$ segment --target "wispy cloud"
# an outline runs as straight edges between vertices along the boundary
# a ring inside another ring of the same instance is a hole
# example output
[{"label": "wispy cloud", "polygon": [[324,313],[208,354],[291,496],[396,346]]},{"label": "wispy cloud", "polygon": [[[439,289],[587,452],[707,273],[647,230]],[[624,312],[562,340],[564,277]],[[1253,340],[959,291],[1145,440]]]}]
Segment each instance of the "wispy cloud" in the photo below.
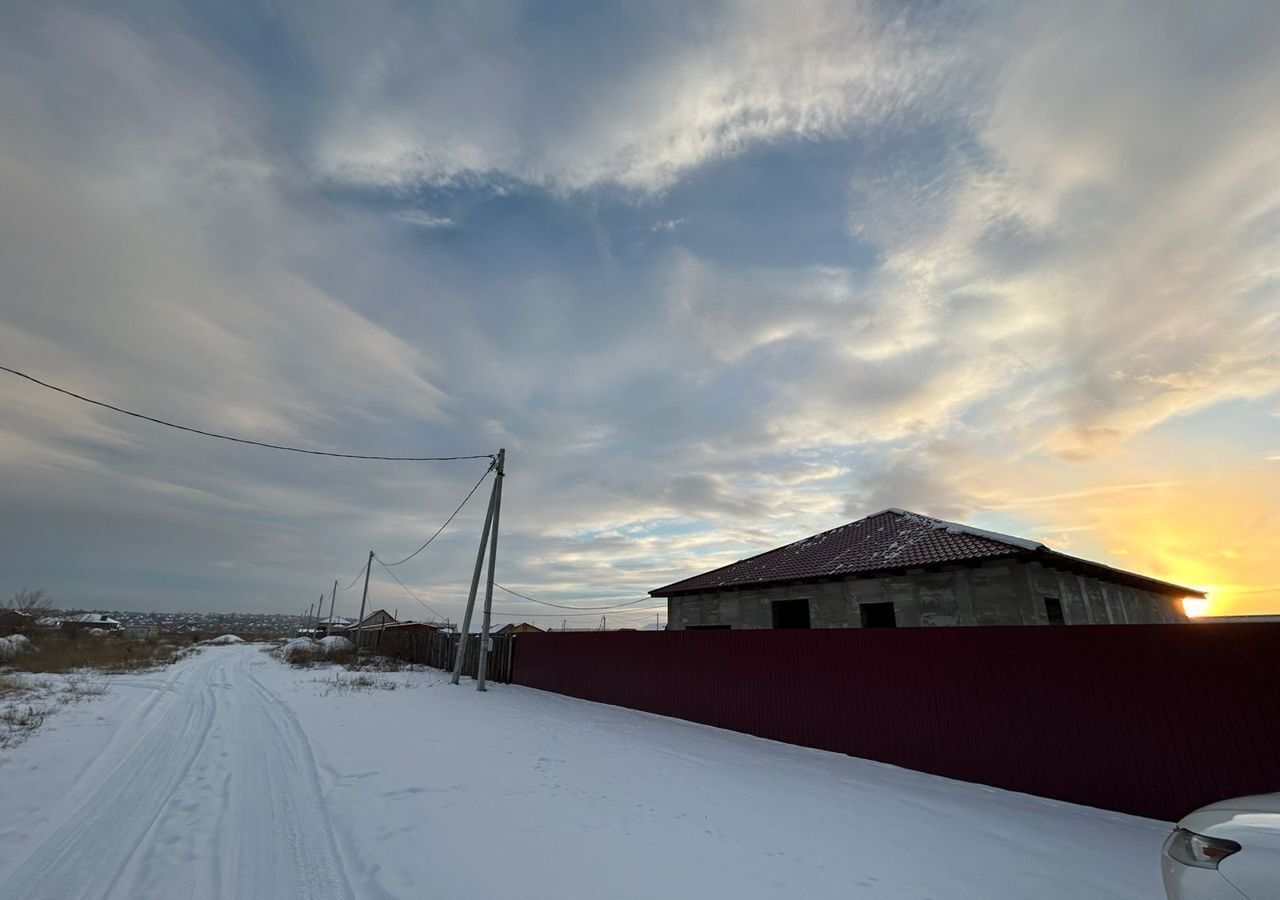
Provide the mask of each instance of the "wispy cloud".
[{"label": "wispy cloud", "polygon": [[435,215],[425,210],[405,210],[395,213],[393,217],[399,221],[414,225],[431,228],[446,228],[456,225],[455,221],[448,217]]},{"label": "wispy cloud", "polygon": [[[545,20],[521,1],[486,9],[372,2],[355,14],[285,3],[260,23],[254,8],[198,7],[145,18],[73,5],[0,14],[0,299],[0,342],[11,361],[114,401],[226,430],[360,450],[512,451],[501,561],[508,582],[576,598],[634,592],[890,505],[1076,543],[1071,550],[1196,583],[1253,584],[1279,548],[1280,522],[1259,499],[1274,480],[1275,442],[1258,428],[1280,393],[1280,305],[1274,261],[1280,248],[1280,132],[1265,111],[1280,92],[1276,8],[1017,4],[994,12],[836,2],[691,4]],[[456,469],[321,467],[202,445],[0,383],[1,504],[17,513],[0,540],[1,567],[79,603],[287,607],[302,584],[349,576],[367,549],[412,549],[472,483]],[[410,586],[456,612],[478,523],[470,510]],[[245,37],[257,24],[278,38],[270,55]],[[69,544],[78,564],[57,565]]]}]

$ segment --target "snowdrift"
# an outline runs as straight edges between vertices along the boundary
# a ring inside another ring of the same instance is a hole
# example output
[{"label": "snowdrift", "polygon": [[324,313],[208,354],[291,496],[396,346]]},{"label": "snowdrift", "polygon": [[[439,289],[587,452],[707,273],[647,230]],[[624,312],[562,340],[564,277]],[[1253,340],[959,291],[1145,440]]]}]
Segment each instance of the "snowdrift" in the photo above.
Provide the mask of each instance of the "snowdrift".
[{"label": "snowdrift", "polygon": [[20,654],[27,651],[31,648],[31,641],[25,636],[17,634],[0,638],[0,662],[12,662]]},{"label": "snowdrift", "polygon": [[225,634],[206,642],[213,645],[229,645],[245,643],[243,639],[235,635],[229,634]]},{"label": "snowdrift", "polygon": [[284,659],[288,661],[305,659],[306,658],[320,654],[320,644],[309,638],[302,637],[291,640],[283,646],[281,652]]},{"label": "snowdrift", "polygon": [[332,635],[324,638],[319,642],[324,654],[328,656],[340,655],[354,652],[355,648],[354,644],[348,639],[342,636]]}]

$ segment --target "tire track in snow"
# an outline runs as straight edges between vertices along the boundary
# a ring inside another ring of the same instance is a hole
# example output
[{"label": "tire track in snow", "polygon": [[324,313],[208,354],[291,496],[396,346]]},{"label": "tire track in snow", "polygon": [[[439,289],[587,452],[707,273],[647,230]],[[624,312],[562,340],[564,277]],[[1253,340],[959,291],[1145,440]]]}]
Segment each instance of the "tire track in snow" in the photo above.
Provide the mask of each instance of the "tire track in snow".
[{"label": "tire track in snow", "polygon": [[353,895],[341,863],[310,747],[291,710],[252,675],[250,668],[259,651],[254,647],[213,648],[179,665],[156,689],[167,692],[166,705],[149,696],[141,708],[144,733],[118,766],[98,784],[87,801],[75,811],[0,884],[0,897],[10,900],[96,900],[195,897],[349,900]]},{"label": "tire track in snow", "polygon": [[[200,670],[208,666],[208,657],[196,657],[179,681],[179,694],[148,727],[145,735],[70,819],[39,845],[0,887],[0,896],[17,900],[87,900],[110,897],[120,875],[143,842],[166,801],[186,773],[212,721],[212,702]],[[150,713],[157,705],[151,700],[144,702],[144,713]]]}]

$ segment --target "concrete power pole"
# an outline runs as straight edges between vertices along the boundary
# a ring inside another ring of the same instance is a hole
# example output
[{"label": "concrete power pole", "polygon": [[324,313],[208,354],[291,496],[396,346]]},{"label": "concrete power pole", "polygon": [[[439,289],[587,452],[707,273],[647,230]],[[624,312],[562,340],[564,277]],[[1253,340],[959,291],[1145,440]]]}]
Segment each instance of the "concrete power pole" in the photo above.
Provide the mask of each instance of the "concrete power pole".
[{"label": "concrete power pole", "polygon": [[326,626],[326,636],[332,634],[333,629],[334,611],[336,599],[336,593],[338,582],[335,578],[332,591],[330,609],[328,618],[328,622]]},{"label": "concrete power pole", "polygon": [[370,550],[367,562],[359,618],[357,621],[355,631],[355,647],[356,655],[359,656],[360,646],[360,639],[361,629],[365,613],[370,575],[374,558],[374,551]]},{"label": "concrete power pole", "polygon": [[496,481],[491,493],[474,569],[466,608],[456,649],[452,680],[455,685],[459,683],[463,666],[466,646],[486,550],[493,521]]},{"label": "concrete power pole", "polygon": [[482,629],[479,652],[477,675],[477,690],[486,691],[486,673],[492,602],[499,528],[501,498],[504,475],[505,449],[500,449],[497,459],[493,494],[494,502],[492,525],[490,536],[488,567]]}]

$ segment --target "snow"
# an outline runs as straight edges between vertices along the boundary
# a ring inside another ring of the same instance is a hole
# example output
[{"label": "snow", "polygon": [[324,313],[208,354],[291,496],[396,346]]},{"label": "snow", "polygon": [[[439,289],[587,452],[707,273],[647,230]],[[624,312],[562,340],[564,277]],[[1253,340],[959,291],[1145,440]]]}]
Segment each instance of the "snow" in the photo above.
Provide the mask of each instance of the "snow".
[{"label": "snow", "polygon": [[319,650],[319,644],[310,638],[300,637],[289,641],[281,648],[282,657],[287,660],[298,657],[317,654]]},{"label": "snow", "polygon": [[31,641],[23,635],[16,634],[0,638],[0,662],[11,662],[20,654],[30,649]]},{"label": "snow", "polygon": [[67,617],[61,621],[68,622],[90,624],[97,623],[105,625],[112,628],[118,627],[122,624],[117,620],[113,619],[103,614],[91,613],[85,613]]},{"label": "snow", "polygon": [[211,639],[206,643],[213,645],[231,645],[244,643],[244,639],[232,634],[225,634],[215,638]]},{"label": "snow", "polygon": [[[1168,824],[991,789],[652,715],[501,684],[482,694],[433,670],[373,674],[291,669],[253,644],[199,652],[160,672],[114,676],[110,694],[60,711],[24,744],[0,755],[0,897],[9,898],[443,898],[485,897],[938,898],[969,900],[1160,900],[1159,852]],[[358,677],[379,679],[378,690],[333,690],[337,678],[353,689]]]},{"label": "snow", "polygon": [[30,649],[31,641],[24,636],[16,634],[0,638],[0,663],[13,662],[18,655]]},{"label": "snow", "polygon": [[960,523],[951,522],[923,515],[899,508],[890,507],[872,514],[865,518],[871,518],[888,513],[895,514],[917,523],[924,524],[935,530],[944,530],[950,534],[965,534],[990,540],[1033,551],[1048,549],[1045,544],[993,531],[981,529]]},{"label": "snow", "polygon": [[319,642],[323,652],[327,655],[336,655],[346,653],[354,652],[355,646],[352,641],[342,636],[333,635],[323,638]]}]

